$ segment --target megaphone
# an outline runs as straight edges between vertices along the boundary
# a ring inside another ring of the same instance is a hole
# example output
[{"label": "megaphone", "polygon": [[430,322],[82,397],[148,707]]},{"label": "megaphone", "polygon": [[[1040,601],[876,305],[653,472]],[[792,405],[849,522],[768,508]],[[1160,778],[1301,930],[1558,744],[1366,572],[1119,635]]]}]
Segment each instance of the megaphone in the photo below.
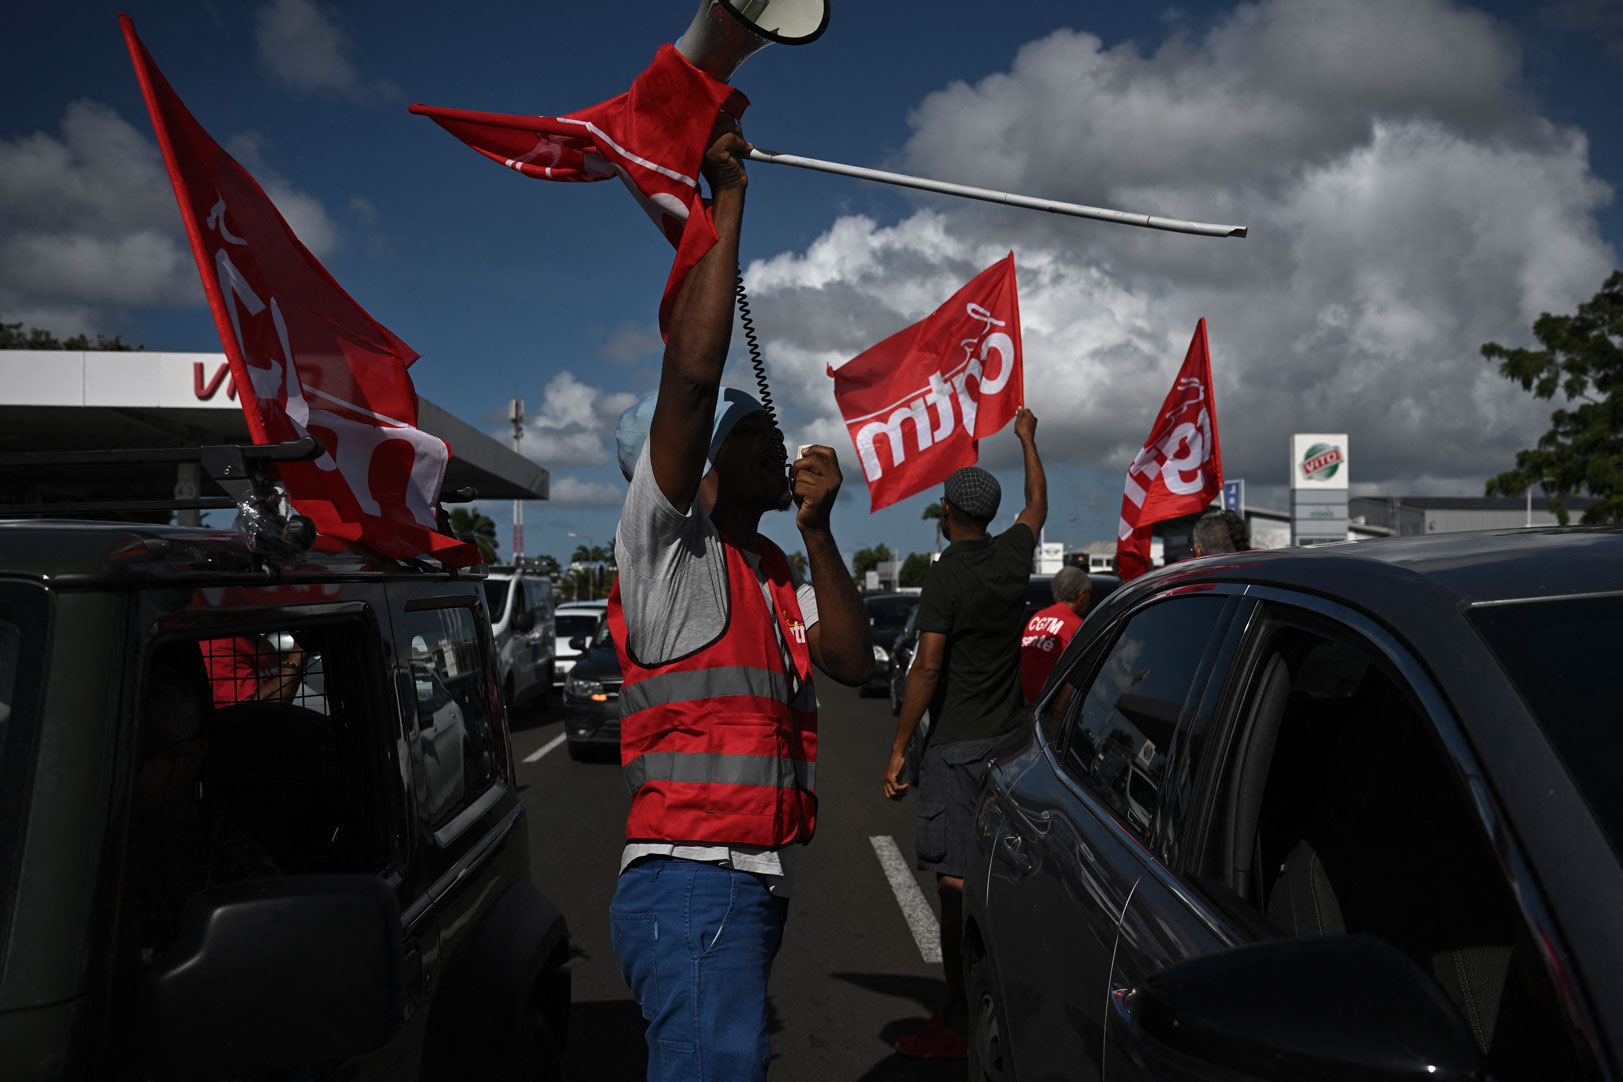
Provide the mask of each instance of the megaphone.
[{"label": "megaphone", "polygon": [[743,61],[767,45],[775,42],[792,45],[807,44],[817,39],[827,27],[829,16],[829,0],[701,0],[698,12],[675,47],[689,62],[721,82],[727,82]]}]

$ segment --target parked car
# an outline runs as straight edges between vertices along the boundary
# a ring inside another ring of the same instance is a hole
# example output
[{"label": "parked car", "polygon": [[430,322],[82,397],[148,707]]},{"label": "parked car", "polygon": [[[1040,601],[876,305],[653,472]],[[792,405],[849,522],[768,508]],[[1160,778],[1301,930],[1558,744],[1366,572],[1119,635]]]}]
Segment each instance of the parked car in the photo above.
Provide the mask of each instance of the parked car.
[{"label": "parked car", "polygon": [[888,694],[892,669],[890,648],[901,633],[911,612],[918,607],[919,595],[915,593],[867,594],[863,599],[869,621],[874,660],[874,668],[868,679],[859,689],[860,696]]},{"label": "parked car", "polygon": [[620,735],[619,694],[623,678],[607,620],[601,620],[590,639],[578,636],[574,641],[579,648],[578,657],[566,681],[563,696],[565,735],[570,756],[578,761],[590,758],[617,757]]},{"label": "parked car", "polygon": [[917,648],[917,624],[918,606],[915,604],[905,623],[890,647],[889,685],[891,712],[894,717],[900,714],[908,674]]},{"label": "parked car", "polygon": [[569,672],[584,651],[576,649],[571,643],[574,639],[584,637],[590,643],[606,613],[607,601],[577,601],[561,603],[557,608],[555,615],[555,664],[554,687],[563,687]]},{"label": "parked car", "polygon": [[498,663],[498,680],[509,710],[532,701],[545,710],[548,695],[554,685],[555,659],[555,604],[552,585],[547,577],[527,571],[499,567],[491,569],[484,583]]},{"label": "parked car", "polygon": [[565,918],[532,882],[527,812],[519,800],[484,587],[477,575],[395,560],[324,537],[298,561],[276,568],[234,532],[116,522],[13,521],[0,524],[0,1073],[10,1082],[100,1078],[388,1078],[434,1080],[556,1077],[571,997]]},{"label": "parked car", "polygon": [[1618,1077],[1623,1067],[1623,791],[1616,779],[1621,687],[1614,655],[1623,637],[1623,531],[1543,529],[1438,535],[1209,557],[1151,573],[1118,590],[1077,632],[1024,726],[993,757],[976,818],[964,898],[972,1079],[1436,1078],[1518,1080]]}]

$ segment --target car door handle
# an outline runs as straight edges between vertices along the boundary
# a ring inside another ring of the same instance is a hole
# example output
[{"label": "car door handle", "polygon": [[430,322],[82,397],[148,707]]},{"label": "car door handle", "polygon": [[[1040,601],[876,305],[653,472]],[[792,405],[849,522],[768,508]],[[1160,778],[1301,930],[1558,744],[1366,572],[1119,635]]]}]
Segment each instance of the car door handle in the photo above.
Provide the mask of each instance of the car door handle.
[{"label": "car door handle", "polygon": [[1000,832],[997,850],[1001,860],[1018,876],[1029,875],[1037,869],[1038,859],[1023,836],[1017,832],[1007,828]]}]

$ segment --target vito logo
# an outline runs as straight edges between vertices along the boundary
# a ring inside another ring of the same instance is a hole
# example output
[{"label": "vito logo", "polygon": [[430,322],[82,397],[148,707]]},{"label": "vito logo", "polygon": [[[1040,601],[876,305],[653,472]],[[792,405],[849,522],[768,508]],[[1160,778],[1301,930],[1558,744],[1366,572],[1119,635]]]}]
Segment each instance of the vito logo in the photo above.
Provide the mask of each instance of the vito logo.
[{"label": "vito logo", "polygon": [[977,461],[976,441],[997,432],[1011,420],[1024,399],[1018,303],[1012,254],[976,277],[927,318],[896,333],[829,373],[835,379],[835,396],[869,488],[874,511],[945,479],[952,471]]},{"label": "vito logo", "polygon": [[1344,459],[1342,451],[1338,446],[1320,443],[1309,446],[1300,465],[1304,479],[1320,481],[1327,481],[1335,477]]},{"label": "vito logo", "polygon": [[[904,423],[911,421],[917,450],[921,453],[952,435],[960,415],[966,432],[974,433],[980,397],[999,394],[1006,387],[1015,366],[1015,346],[1008,333],[991,329],[1008,325],[979,304],[969,303],[964,308],[969,318],[983,324],[982,335],[961,340],[965,360],[946,374],[930,373],[926,387],[916,389],[881,420],[870,421],[857,430],[855,440],[865,477],[871,482],[881,479],[884,471],[875,442],[883,435],[888,446],[892,466],[899,466],[907,460]],[[987,370],[995,368],[996,375],[988,378]],[[973,393],[970,388],[971,379],[976,384]]]}]

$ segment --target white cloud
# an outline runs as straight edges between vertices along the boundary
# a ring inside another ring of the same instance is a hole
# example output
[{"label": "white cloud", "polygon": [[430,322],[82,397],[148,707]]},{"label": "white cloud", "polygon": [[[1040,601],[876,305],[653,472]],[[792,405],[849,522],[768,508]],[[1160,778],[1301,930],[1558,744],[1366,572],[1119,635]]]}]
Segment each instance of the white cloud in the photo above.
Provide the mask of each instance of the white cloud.
[{"label": "white cloud", "polygon": [[[1116,469],[1140,446],[1201,315],[1208,318],[1227,472],[1263,483],[1281,475],[1290,431],[1349,431],[1361,481],[1449,483],[1470,491],[1542,432],[1550,409],[1499,377],[1477,352],[1483,341],[1525,342],[1540,311],[1570,311],[1599,287],[1617,257],[1600,238],[1594,214],[1612,195],[1590,170],[1584,135],[1543,122],[1520,87],[1518,48],[1490,18],[1442,0],[1273,0],[1241,6],[1199,41],[1176,36],[1149,55],[1130,43],[1106,50],[1090,35],[1065,30],[1022,48],[1009,72],[939,90],[916,108],[902,169],[957,181],[1125,209],[1249,225],[1249,240],[1195,238],[940,200],[894,225],[843,217],[807,248],[754,263],[746,276],[790,425],[850,453],[824,371],[927,313],[1012,246],[1020,275],[1027,399],[1042,419],[1038,438],[1050,460]],[[1000,437],[982,446],[989,466],[1016,466],[1014,439]]]},{"label": "white cloud", "polygon": [[556,507],[591,508],[618,508],[623,504],[626,496],[626,487],[621,483],[586,481],[571,476],[551,478],[548,505]]},{"label": "white cloud", "polygon": [[[205,302],[168,177],[154,141],[104,104],[79,100],[67,106],[59,134],[36,132],[0,142],[0,316],[63,335],[106,329],[109,310],[200,305]],[[256,176],[303,241],[320,257],[338,244],[339,232],[317,199],[293,187],[264,161],[265,140],[251,133],[226,140],[233,154]]]},{"label": "white cloud", "polygon": [[628,324],[618,327],[598,349],[599,356],[613,364],[628,365],[660,357],[663,350],[663,341],[656,324],[639,325]]},{"label": "white cloud", "polygon": [[522,447],[524,454],[550,469],[607,464],[613,459],[610,444],[619,414],[638,399],[631,393],[609,393],[580,382],[567,369],[555,375],[544,388],[538,412],[527,421]]},{"label": "white cloud", "polygon": [[365,100],[395,96],[399,92],[390,82],[364,80],[349,58],[347,38],[334,20],[336,14],[323,9],[310,0],[272,0],[259,10],[256,37],[260,62],[284,84],[295,91],[335,95],[355,100]]}]

